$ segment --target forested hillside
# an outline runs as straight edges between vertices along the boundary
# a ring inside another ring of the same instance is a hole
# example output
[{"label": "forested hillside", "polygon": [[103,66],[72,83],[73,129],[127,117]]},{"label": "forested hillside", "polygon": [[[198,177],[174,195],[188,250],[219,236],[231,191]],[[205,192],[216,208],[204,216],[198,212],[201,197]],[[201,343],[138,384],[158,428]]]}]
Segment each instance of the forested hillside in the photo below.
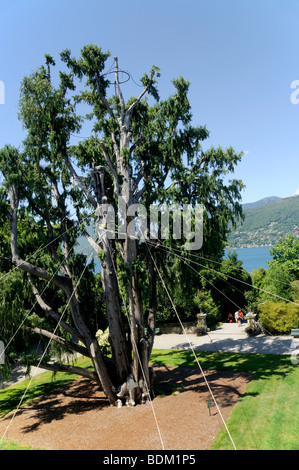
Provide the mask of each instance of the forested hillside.
[{"label": "forested hillside", "polygon": [[279,199],[274,202],[267,203],[264,199],[264,204],[260,206],[259,201],[252,207],[244,206],[244,210],[245,220],[237,225],[236,230],[231,232],[228,241],[229,246],[233,248],[269,245],[276,243],[278,239],[288,234],[291,234],[299,238],[299,196],[294,196],[286,198]]}]

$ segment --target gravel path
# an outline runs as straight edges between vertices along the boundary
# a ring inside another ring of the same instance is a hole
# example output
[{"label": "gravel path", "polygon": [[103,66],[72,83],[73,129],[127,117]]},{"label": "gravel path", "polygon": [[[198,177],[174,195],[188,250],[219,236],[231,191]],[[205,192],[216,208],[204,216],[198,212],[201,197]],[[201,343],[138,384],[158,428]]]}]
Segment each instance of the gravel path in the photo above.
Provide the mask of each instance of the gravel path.
[{"label": "gravel path", "polygon": [[198,337],[194,334],[188,333],[187,336],[184,334],[167,334],[157,335],[155,339],[154,348],[159,349],[189,349],[191,344],[195,350],[199,350],[223,352],[255,353],[262,354],[291,354],[295,349],[299,349],[299,339],[295,339],[290,336],[274,336],[261,334],[254,337],[248,337],[245,331],[246,323],[239,327],[236,323],[230,324],[227,323],[206,335]]}]

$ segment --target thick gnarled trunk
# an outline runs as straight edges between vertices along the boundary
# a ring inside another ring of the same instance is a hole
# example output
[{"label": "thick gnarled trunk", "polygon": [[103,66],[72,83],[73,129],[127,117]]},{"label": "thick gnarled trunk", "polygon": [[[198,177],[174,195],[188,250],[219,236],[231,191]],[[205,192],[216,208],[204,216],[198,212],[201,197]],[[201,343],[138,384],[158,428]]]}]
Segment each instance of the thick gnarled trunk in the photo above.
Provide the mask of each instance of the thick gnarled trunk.
[{"label": "thick gnarled trunk", "polygon": [[121,312],[119,294],[119,286],[116,276],[114,263],[112,257],[110,242],[104,233],[106,250],[105,258],[101,261],[101,275],[104,292],[109,330],[109,340],[112,352],[112,358],[116,365],[117,376],[120,383],[126,380],[126,378],[130,372],[130,366],[129,351],[121,316]]}]

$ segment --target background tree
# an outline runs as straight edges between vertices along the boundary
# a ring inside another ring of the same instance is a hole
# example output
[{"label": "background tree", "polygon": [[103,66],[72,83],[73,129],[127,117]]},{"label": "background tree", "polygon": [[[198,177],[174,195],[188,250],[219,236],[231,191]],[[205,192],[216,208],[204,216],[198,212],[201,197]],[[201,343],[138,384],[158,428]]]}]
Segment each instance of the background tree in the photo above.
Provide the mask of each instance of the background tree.
[{"label": "background tree", "polygon": [[265,330],[273,334],[289,334],[291,328],[298,328],[298,277],[299,243],[297,239],[291,235],[282,238],[269,250],[273,259],[268,262],[269,269],[261,268],[252,272],[252,283],[255,288],[248,294],[247,299],[250,305],[250,309],[257,313],[260,321]]},{"label": "background tree", "polygon": [[257,288],[251,293],[252,301],[255,302],[255,307],[252,303],[254,309],[259,302],[272,301],[294,300],[296,295],[292,284],[298,279],[299,273],[298,269],[299,255],[299,241],[291,235],[289,235],[280,239],[269,251],[273,259],[268,262],[270,268],[266,269],[262,267],[252,272],[252,284]]},{"label": "background tree", "polygon": [[282,238],[276,243],[270,251],[270,255],[274,258],[268,263],[270,268],[275,266],[279,268],[283,265],[289,271],[290,275],[293,279],[299,279],[299,240],[292,235],[290,234]]},{"label": "background tree", "polygon": [[[151,393],[149,359],[153,345],[158,307],[158,271],[173,272],[174,262],[170,251],[162,252],[160,241],[140,243],[126,232],[111,240],[106,229],[108,215],[106,203],[117,211],[119,196],[126,206],[119,223],[130,223],[136,219],[136,215],[128,212],[133,203],[142,203],[149,215],[150,204],[204,204],[204,252],[217,257],[223,253],[228,221],[235,223],[241,214],[240,195],[242,182],[234,180],[224,183],[228,173],[233,171],[242,156],[232,149],[212,148],[204,151],[201,144],[209,135],[205,127],[193,125],[188,93],[189,83],[181,77],[173,81],[174,93],[164,101],[159,98],[156,79],[159,75],[159,69],[154,67],[140,79],[143,87],[140,94],[125,101],[121,87],[118,60],[114,57],[114,82],[109,81],[112,75],[104,72],[109,53],[104,53],[98,46],[90,45],[83,48],[79,59],[72,58],[70,50],[63,51],[61,58],[67,68],[67,72],[60,72],[56,88],[53,83],[54,59],[47,55],[45,65],[23,80],[20,101],[20,116],[27,131],[27,137],[20,152],[8,146],[0,152],[1,170],[5,177],[4,189],[9,197],[10,242],[12,263],[28,274],[31,288],[41,310],[59,322],[59,330],[55,327],[54,341],[91,358],[95,370],[89,371],[61,364],[43,364],[55,370],[66,370],[87,376],[101,386],[111,403],[146,401]],[[83,234],[101,261],[101,277],[111,352],[111,358],[105,358],[97,341],[90,315],[86,310],[86,299],[92,289],[87,278],[89,272],[82,269],[84,260],[74,250],[77,239]],[[34,218],[33,231],[38,230],[45,238],[43,255],[30,262],[26,258],[32,253],[21,249],[19,236],[22,214],[25,210]],[[71,133],[79,132],[83,118],[77,115],[76,105],[80,103],[90,108],[87,118],[92,121],[92,135],[77,146],[71,144]],[[61,312],[54,311],[50,302],[45,302],[41,290],[46,281],[65,299],[65,309]],[[170,239],[164,242],[188,256],[189,254],[177,240]],[[96,239],[88,228],[93,222],[99,229]],[[76,96],[76,78],[85,82]],[[35,332],[48,336],[50,331],[34,328]],[[82,280],[87,291],[85,298],[80,288]],[[45,252],[52,260],[44,264]],[[178,274],[177,283],[183,278]]]}]

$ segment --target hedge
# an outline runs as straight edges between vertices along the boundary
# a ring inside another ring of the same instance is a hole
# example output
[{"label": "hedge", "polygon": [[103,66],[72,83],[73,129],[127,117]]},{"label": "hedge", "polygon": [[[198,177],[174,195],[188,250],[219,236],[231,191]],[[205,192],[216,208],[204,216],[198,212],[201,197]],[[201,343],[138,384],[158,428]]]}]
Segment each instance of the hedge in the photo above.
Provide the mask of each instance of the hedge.
[{"label": "hedge", "polygon": [[297,305],[293,303],[281,302],[273,302],[269,301],[259,305],[258,310],[259,320],[263,328],[268,332],[272,334],[290,334],[290,330],[293,328],[299,328],[299,304]]}]

